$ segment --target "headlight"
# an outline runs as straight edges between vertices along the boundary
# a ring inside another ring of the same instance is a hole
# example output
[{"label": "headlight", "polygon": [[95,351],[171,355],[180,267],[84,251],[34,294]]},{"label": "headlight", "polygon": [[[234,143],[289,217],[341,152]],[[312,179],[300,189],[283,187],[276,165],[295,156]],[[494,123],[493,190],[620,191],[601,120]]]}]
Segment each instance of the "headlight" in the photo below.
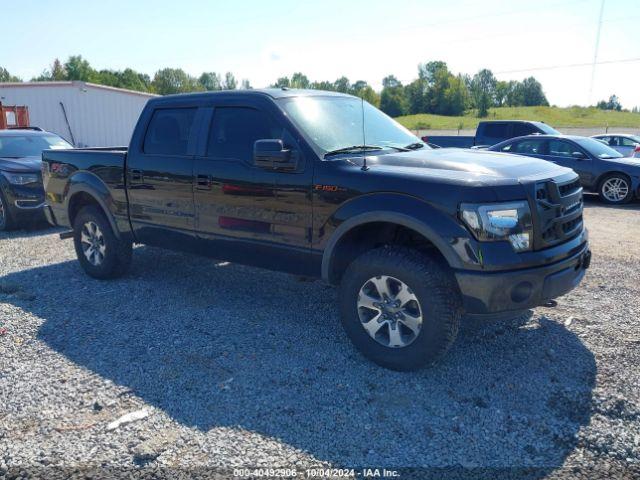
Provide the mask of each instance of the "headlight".
[{"label": "headlight", "polygon": [[38,182],[38,175],[31,173],[18,173],[2,172],[2,175],[6,178],[9,183],[16,185],[24,185]]},{"label": "headlight", "polygon": [[461,219],[477,240],[486,242],[493,241],[508,241],[517,252],[531,250],[533,231],[530,208],[527,201],[493,204],[460,204],[460,215]]}]

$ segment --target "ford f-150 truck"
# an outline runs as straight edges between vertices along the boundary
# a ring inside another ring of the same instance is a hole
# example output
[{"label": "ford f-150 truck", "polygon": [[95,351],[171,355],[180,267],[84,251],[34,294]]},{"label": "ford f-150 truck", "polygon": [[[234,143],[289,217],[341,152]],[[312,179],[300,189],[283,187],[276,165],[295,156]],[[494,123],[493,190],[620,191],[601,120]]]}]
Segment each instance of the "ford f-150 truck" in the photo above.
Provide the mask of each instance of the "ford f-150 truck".
[{"label": "ford f-150 truck", "polygon": [[488,147],[509,139],[517,137],[536,134],[559,135],[560,133],[548,125],[542,122],[517,120],[502,120],[498,121],[485,121],[479,122],[475,136],[440,136],[430,135],[422,137],[423,141],[436,145],[442,148],[449,147],[463,148],[480,147]]},{"label": "ford f-150 truck", "polygon": [[[79,262],[88,275],[106,280],[124,274],[131,261],[134,242],[196,253],[224,260],[319,278],[339,286],[339,308],[344,330],[358,349],[375,362],[391,369],[410,370],[436,361],[454,341],[462,315],[492,315],[523,310],[543,304],[577,287],[590,263],[590,252],[582,215],[582,188],[574,171],[542,160],[486,151],[431,149],[385,114],[358,98],[330,92],[278,89],[177,95],[151,99],[143,111],[128,147],[46,151],[42,154],[48,218],[52,224],[71,228],[60,237],[73,237]],[[269,295],[278,294],[278,284],[265,286]]]}]

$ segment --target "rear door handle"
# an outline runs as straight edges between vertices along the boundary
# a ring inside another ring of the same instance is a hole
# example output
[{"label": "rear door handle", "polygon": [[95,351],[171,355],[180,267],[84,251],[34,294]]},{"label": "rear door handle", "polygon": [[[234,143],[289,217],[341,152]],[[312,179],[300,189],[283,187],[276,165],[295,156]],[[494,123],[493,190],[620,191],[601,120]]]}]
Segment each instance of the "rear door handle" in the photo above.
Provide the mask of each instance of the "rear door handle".
[{"label": "rear door handle", "polygon": [[141,183],[143,181],[143,177],[142,170],[137,169],[134,169],[130,170],[130,177],[132,182],[139,182]]},{"label": "rear door handle", "polygon": [[196,177],[196,188],[200,190],[209,190],[211,189],[212,179],[211,175],[199,174]]}]

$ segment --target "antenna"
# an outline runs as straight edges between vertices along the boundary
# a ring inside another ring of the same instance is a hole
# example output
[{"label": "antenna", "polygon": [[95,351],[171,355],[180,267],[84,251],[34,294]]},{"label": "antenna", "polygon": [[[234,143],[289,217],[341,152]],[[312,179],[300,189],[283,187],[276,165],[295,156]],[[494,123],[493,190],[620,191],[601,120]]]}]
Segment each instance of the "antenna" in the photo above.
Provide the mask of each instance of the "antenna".
[{"label": "antenna", "polygon": [[361,98],[362,116],[362,122],[363,144],[363,165],[361,169],[362,171],[366,171],[369,169],[367,165],[367,160],[366,147],[365,149],[366,143],[365,125],[364,104],[364,98]]}]

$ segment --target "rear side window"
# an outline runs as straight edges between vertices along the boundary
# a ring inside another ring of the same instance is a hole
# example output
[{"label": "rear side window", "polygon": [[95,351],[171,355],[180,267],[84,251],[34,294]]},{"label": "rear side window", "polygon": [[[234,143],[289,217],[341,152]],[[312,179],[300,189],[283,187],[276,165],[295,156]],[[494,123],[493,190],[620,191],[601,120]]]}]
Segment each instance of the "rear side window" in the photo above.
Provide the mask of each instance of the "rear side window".
[{"label": "rear side window", "polygon": [[187,155],[188,142],[197,108],[176,108],[174,109],[159,109],[154,112],[147,131],[144,142],[144,152],[148,154],[169,155]]},{"label": "rear side window", "polygon": [[253,156],[254,141],[264,139],[283,139],[283,133],[282,128],[278,128],[266,113],[255,109],[239,107],[222,107],[215,109],[208,141],[207,155],[211,157],[236,159],[250,161]]},{"label": "rear side window", "polygon": [[524,123],[515,123],[513,126],[513,136],[516,137],[525,136],[530,135],[539,131],[531,125]]},{"label": "rear side window", "polygon": [[539,139],[523,140],[516,143],[513,147],[511,151],[515,153],[527,155],[532,154],[542,154],[543,140]]},{"label": "rear side window", "polygon": [[623,146],[632,147],[636,145],[637,143],[638,142],[634,142],[632,139],[625,137],[619,137],[620,139],[620,145]]},{"label": "rear side window", "polygon": [[483,135],[487,137],[494,138],[508,138],[508,125],[503,123],[487,123],[484,127],[484,131]]}]

